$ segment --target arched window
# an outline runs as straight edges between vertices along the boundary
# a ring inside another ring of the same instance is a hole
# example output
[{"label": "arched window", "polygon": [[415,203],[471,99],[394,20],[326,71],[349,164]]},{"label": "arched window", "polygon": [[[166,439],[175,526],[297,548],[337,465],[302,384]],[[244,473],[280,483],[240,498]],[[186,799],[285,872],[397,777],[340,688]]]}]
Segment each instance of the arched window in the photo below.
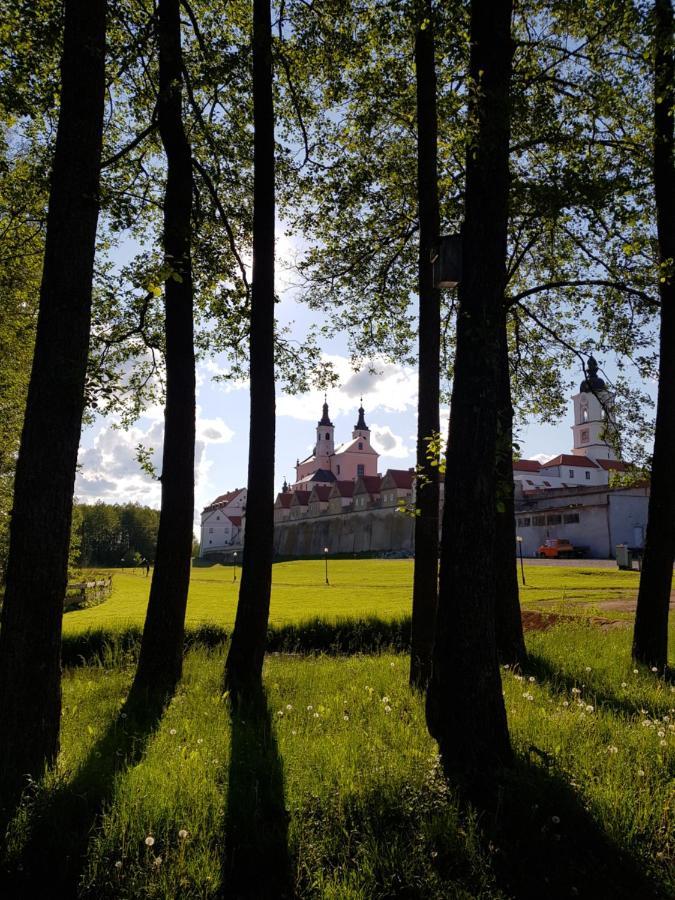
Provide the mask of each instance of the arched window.
[{"label": "arched window", "polygon": [[328,440],[330,439],[330,437],[329,433],[326,433],[325,435],[325,439]]},{"label": "arched window", "polygon": [[582,421],[587,423],[588,419],[588,407],[584,406],[583,408],[582,406]]},{"label": "arched window", "polygon": [[363,445],[360,441],[358,444],[358,449],[361,450],[363,449]]}]

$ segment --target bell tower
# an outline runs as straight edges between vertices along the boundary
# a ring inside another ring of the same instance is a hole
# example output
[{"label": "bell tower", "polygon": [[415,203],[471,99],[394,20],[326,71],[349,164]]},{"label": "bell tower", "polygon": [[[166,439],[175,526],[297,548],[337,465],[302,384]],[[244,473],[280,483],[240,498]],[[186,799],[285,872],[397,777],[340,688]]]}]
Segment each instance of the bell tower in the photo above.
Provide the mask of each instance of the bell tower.
[{"label": "bell tower", "polygon": [[358,410],[358,419],[353,431],[352,436],[353,439],[362,438],[369,442],[370,430],[365,421],[364,415],[365,415],[362,403],[362,397],[360,401],[361,404]]},{"label": "bell tower", "polygon": [[323,414],[322,418],[317,422],[315,455],[320,468],[328,468],[328,457],[334,453],[334,426],[329,417],[327,398],[324,394]]},{"label": "bell tower", "polygon": [[613,448],[607,439],[608,432],[612,427],[607,415],[611,418],[612,398],[603,379],[599,377],[597,361],[590,355],[587,366],[587,377],[581,382],[579,393],[572,398],[574,404],[573,445],[572,454],[580,456],[586,456],[592,459],[617,459]]}]

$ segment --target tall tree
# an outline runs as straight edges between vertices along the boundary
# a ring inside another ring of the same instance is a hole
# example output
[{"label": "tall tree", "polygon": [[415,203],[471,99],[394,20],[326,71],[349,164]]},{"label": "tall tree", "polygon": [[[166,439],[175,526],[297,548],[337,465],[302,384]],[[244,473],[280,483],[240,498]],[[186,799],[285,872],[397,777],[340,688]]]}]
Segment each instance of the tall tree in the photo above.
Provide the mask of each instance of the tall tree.
[{"label": "tall tree", "polygon": [[505,303],[503,304],[499,324],[499,366],[497,378],[497,452],[495,468],[497,482],[496,489],[495,560],[495,617],[498,658],[503,663],[511,665],[523,664],[526,654],[520,606],[516,556],[515,504],[512,455],[513,451],[513,412]]},{"label": "tall tree", "polygon": [[664,670],[668,661],[668,617],[675,556],[675,531],[672,526],[675,513],[675,468],[672,463],[675,452],[675,154],[674,129],[675,101],[675,68],[672,0],[654,0],[654,74],[653,171],[659,265],[660,323],[660,348],[658,393],[645,550],[639,590],[633,640],[633,655],[636,660]]},{"label": "tall tree", "polygon": [[256,687],[261,680],[269,613],[273,552],[273,512],[275,425],[274,290],[275,212],[275,154],[271,22],[270,0],[253,0],[254,191],[250,342],[250,419],[245,546],[237,614],[226,664],[226,685],[235,694]]},{"label": "tall tree", "polygon": [[419,232],[418,253],[418,293],[419,297],[417,463],[417,476],[412,616],[410,684],[417,687],[425,687],[430,675],[438,586],[439,499],[438,462],[430,451],[439,431],[441,306],[439,289],[434,287],[431,260],[432,252],[438,248],[440,225],[438,189],[436,86],[434,15],[432,0],[420,0],[418,7],[418,22],[415,35],[415,59],[417,94],[417,169]]},{"label": "tall tree", "polygon": [[161,484],[161,509],[154,570],[138,665],[132,692],[170,693],[182,673],[184,624],[189,584],[193,533],[195,425],[195,362],[193,328],[193,292],[191,251],[193,175],[190,144],[184,127],[182,106],[183,68],[181,41],[180,0],[158,0],[157,35],[159,50],[159,91],[157,103],[158,127],[167,162],[163,217],[166,395]]},{"label": "tall tree", "polygon": [[[511,0],[471,0],[469,136],[467,142],[463,271],[459,291],[456,349],[447,458],[438,609],[432,675],[427,694],[427,721],[431,734],[438,740],[445,770],[472,781],[511,761],[511,751],[497,658],[495,628],[495,536],[497,425],[501,309],[505,289],[509,182],[510,86],[512,59]],[[467,477],[466,459],[471,459],[473,473]]]},{"label": "tall tree", "polygon": [[[61,703],[60,664],[62,616],[67,574],[74,483],[84,403],[84,391],[90,333],[92,281],[99,206],[99,186],[102,143],[105,77],[106,0],[66,0],[61,65],[61,99],[51,178],[43,269],[34,355],[16,471],[7,574],[0,633],[0,771],[10,800],[26,775],[38,777],[46,764],[53,763],[58,750]],[[41,534],[40,554],[36,560],[35,534]]]}]

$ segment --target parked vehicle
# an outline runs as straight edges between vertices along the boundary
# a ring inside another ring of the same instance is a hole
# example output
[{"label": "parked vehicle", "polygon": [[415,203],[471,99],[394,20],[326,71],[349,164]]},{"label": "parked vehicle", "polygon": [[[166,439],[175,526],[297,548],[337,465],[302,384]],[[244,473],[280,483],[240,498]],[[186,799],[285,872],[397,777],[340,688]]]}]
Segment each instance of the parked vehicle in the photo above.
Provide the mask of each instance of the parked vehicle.
[{"label": "parked vehicle", "polygon": [[546,540],[538,549],[535,555],[539,558],[559,559],[580,558],[585,555],[587,548],[572,545],[567,539],[561,538]]}]

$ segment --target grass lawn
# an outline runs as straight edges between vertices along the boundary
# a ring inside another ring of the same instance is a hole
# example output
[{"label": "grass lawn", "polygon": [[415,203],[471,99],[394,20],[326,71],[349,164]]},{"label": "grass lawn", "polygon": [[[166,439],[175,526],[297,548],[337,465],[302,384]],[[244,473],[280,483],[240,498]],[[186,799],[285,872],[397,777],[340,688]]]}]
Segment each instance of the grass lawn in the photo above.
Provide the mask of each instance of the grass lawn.
[{"label": "grass lawn", "polygon": [[200,898],[225,897],[390,898],[639,898],[675,896],[675,688],[645,672],[635,673],[629,659],[629,633],[576,625],[527,636],[532,663],[524,673],[503,672],[505,698],[518,765],[506,783],[498,811],[480,818],[457,804],[452,789],[440,775],[435,745],[426,732],[422,699],[407,688],[407,657],[390,653],[345,657],[271,655],[265,663],[266,696],[235,715],[220,688],[225,648],[192,650],[187,657],[184,678],[168,708],[129,716],[122,707],[133,670],[132,666],[83,666],[65,671],[60,768],[37,787],[9,829],[10,840],[0,869],[8,897],[66,896],[105,897]]},{"label": "grass lawn", "polygon": [[[325,584],[324,560],[307,560],[279,563],[274,566],[270,621],[272,625],[296,623],[317,615],[326,620],[374,616],[387,621],[410,614],[413,560],[347,559],[329,560],[329,585]],[[525,565],[526,585],[520,587],[523,605],[552,611],[588,614],[595,611],[597,602],[635,597],[640,574],[612,569]],[[100,606],[68,612],[64,618],[64,632],[70,634],[98,628],[117,628],[143,624],[151,580],[140,574],[113,570],[113,596]],[[209,623],[227,627],[233,626],[239,582],[232,581],[233,569],[216,564],[211,566],[195,566],[192,570],[186,624],[193,626]],[[622,616],[619,611],[602,615]]]}]

